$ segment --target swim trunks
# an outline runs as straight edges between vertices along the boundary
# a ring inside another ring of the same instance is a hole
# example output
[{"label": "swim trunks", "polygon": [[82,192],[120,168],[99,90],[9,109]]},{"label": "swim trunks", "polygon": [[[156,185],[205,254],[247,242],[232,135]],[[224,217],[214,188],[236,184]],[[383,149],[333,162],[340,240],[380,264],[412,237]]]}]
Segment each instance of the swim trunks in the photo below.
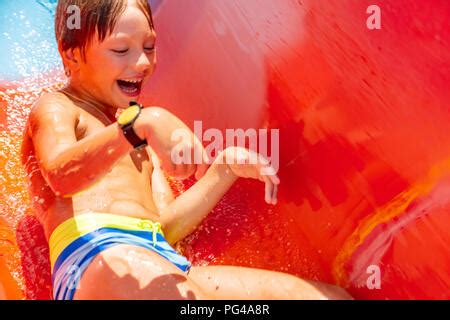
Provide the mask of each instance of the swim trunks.
[{"label": "swim trunks", "polygon": [[101,252],[116,245],[122,244],[133,245],[152,250],[171,262],[185,273],[191,266],[190,262],[174,250],[165,239],[159,223],[155,223],[149,220],[117,215],[91,212],[74,217],[64,222],[55,229],[49,240],[50,255],[53,286],[53,295],[55,300],[72,300],[82,275],[94,258]]}]

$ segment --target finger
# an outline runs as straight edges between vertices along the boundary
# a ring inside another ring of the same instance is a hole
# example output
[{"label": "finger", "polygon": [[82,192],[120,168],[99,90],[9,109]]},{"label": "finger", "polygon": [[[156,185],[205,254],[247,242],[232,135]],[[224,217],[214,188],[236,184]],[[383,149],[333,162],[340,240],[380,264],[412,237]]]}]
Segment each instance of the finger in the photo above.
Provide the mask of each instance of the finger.
[{"label": "finger", "polygon": [[277,174],[276,173],[275,169],[271,166],[270,166],[262,169],[263,174],[269,177],[273,184],[278,185],[280,184],[280,180]]},{"label": "finger", "polygon": [[272,202],[271,200],[272,205],[276,205],[278,201],[277,198],[278,189],[278,185],[274,185],[273,189],[272,198]]},{"label": "finger", "polygon": [[277,199],[276,199],[278,187],[273,182],[270,178],[270,176],[263,176],[266,181],[266,186],[268,183],[271,187],[270,192],[270,198],[268,203],[271,204],[276,204]]},{"label": "finger", "polygon": [[258,163],[263,167],[268,167],[270,165],[270,161],[264,156],[260,154],[257,154],[258,159]]},{"label": "finger", "polygon": [[273,185],[271,181],[269,179],[265,178],[265,199],[266,203],[271,204],[272,199],[271,199],[273,191]]},{"label": "finger", "polygon": [[279,184],[280,182],[280,180],[276,173],[276,170],[272,167],[274,166],[266,165],[260,165],[260,174],[266,176],[270,177],[271,181],[275,184]]},{"label": "finger", "polygon": [[279,185],[281,181],[280,180],[278,176],[279,175],[273,174],[275,175],[270,175],[269,177],[271,180],[275,185]]},{"label": "finger", "polygon": [[272,170],[268,167],[260,164],[256,164],[258,165],[254,166],[255,173],[255,177],[259,177],[257,178],[261,181],[266,181],[265,178],[266,178],[272,182],[274,184],[278,184],[277,178],[272,178],[271,175],[268,174],[272,172]]}]

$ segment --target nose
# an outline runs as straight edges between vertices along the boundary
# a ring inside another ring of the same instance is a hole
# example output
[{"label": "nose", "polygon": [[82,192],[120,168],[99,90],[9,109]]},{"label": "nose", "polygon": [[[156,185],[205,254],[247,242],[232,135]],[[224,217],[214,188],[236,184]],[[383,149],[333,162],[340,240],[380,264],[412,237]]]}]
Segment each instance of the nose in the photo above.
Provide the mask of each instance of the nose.
[{"label": "nose", "polygon": [[137,73],[141,73],[145,74],[150,71],[150,70],[152,66],[152,60],[151,62],[147,54],[144,53],[146,52],[142,52],[139,56],[135,65],[135,70]]}]

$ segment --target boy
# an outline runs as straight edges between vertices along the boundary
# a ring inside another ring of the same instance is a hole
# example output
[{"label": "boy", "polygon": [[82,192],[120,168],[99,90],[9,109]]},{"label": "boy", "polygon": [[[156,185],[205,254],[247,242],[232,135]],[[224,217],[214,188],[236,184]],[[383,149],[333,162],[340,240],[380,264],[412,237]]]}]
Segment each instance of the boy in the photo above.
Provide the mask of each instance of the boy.
[{"label": "boy", "polygon": [[[203,267],[192,266],[169,245],[181,240],[195,229],[239,177],[258,179],[266,184],[266,202],[275,205],[278,177],[261,175],[262,158],[247,150],[239,148],[228,148],[221,153],[208,169],[206,158],[201,165],[175,165],[170,156],[175,143],[171,139],[171,134],[178,129],[189,129],[180,120],[162,108],[154,107],[142,109],[135,104],[127,108],[130,100],[138,100],[142,85],[152,74],[156,65],[155,46],[156,38],[150,8],[146,0],[97,0],[93,1],[71,0],[59,0],[55,24],[59,49],[70,83],[57,93],[43,95],[36,103],[31,112],[24,142],[24,161],[30,180],[30,190],[49,241],[51,264],[55,299],[299,299],[348,298],[343,291],[332,286],[304,281],[293,276],[276,272],[225,266]],[[174,176],[184,178],[194,173],[199,182],[175,200],[162,171]],[[77,5],[81,13],[80,29],[66,28],[71,5]],[[189,130],[192,142],[184,146],[183,151],[192,153],[202,146]],[[256,164],[236,164],[236,160],[255,158],[261,160]],[[117,120],[116,111],[126,108]]]}]

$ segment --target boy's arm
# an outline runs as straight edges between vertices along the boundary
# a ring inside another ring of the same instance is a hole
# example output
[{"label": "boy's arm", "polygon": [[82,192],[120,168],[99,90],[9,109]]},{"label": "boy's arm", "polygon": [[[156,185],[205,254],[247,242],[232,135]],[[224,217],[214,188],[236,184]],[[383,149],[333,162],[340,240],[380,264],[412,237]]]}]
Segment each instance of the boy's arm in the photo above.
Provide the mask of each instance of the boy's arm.
[{"label": "boy's arm", "polygon": [[171,245],[181,240],[193,232],[204,219],[208,215],[238,178],[230,171],[225,170],[223,166],[214,166],[213,164],[200,180],[189,189],[178,197],[161,212],[159,221],[164,231],[166,239]]},{"label": "boy's arm", "polygon": [[33,141],[36,157],[39,162],[41,171],[47,182],[57,196],[70,196],[88,187],[108,172],[116,162],[125,154],[131,151],[132,147],[120,131],[117,124],[113,124],[98,132],[77,142],[75,130],[78,117],[75,110],[69,106],[64,106],[64,99],[46,95],[39,100],[31,112],[29,120],[29,133]]},{"label": "boy's arm", "polygon": [[152,177],[151,175],[152,194],[154,202],[158,210],[158,214],[170,204],[174,201],[175,197],[162,169],[160,162],[153,150],[149,147],[152,161],[153,168]]},{"label": "boy's arm", "polygon": [[[226,149],[220,154],[206,173],[204,177],[188,190],[181,195],[162,211],[160,219],[167,241],[172,244],[177,242],[193,232],[202,221],[211,211],[229,189],[239,177],[255,179],[265,183],[265,199],[268,204],[276,204],[278,186],[280,182],[274,170],[267,164],[267,160],[261,156],[244,148],[232,147]],[[265,175],[263,171],[268,172],[272,172],[271,175]],[[267,171],[268,167],[272,170]]]},{"label": "boy's arm", "polygon": [[[68,197],[85,189],[108,173],[117,161],[133,149],[127,140],[116,122],[81,140],[77,141],[75,131],[78,117],[76,111],[61,97],[57,98],[53,95],[44,95],[33,108],[29,120],[29,134],[32,139],[36,155],[42,173],[47,182],[57,196],[64,196]],[[147,139],[152,148],[162,160],[164,169],[168,172],[181,177],[190,175],[196,171],[196,175],[200,177],[206,170],[207,164],[194,165],[174,164],[171,159],[171,150],[176,142],[170,140],[173,132],[180,129],[190,132],[193,140],[195,136],[181,121],[172,114],[164,109],[156,107],[144,108],[134,127],[139,137]],[[194,144],[182,145],[187,152],[194,152]]]}]

